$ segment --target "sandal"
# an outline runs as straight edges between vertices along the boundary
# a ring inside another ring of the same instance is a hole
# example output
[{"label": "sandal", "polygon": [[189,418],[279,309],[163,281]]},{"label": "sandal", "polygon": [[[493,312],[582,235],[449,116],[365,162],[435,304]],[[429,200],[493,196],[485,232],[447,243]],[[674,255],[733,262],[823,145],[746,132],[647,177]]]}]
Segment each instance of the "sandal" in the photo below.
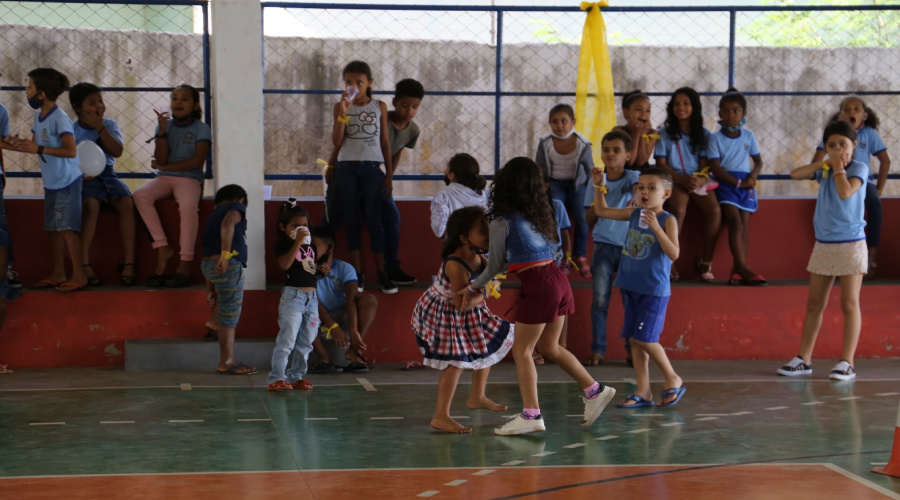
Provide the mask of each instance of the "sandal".
[{"label": "sandal", "polygon": [[218,341],[218,334],[217,330],[211,329],[207,327],[205,336],[201,338],[203,339],[201,340],[208,341]]},{"label": "sandal", "polygon": [[216,373],[220,375],[252,375],[257,373],[257,369],[255,367],[247,365],[239,362],[232,365],[225,370],[216,370]]},{"label": "sandal", "polygon": [[757,273],[746,280],[744,284],[751,286],[762,286],[767,285],[767,281],[765,279],[761,274]]},{"label": "sandal", "polygon": [[122,263],[120,262],[117,267],[117,270],[120,274],[120,280],[123,285],[127,287],[132,287],[135,283],[135,275],[124,275],[123,272],[126,267],[131,266],[132,268],[132,272],[134,272],[135,263]]},{"label": "sandal", "polygon": [[357,355],[360,361],[365,364],[370,368],[374,367],[375,361],[375,360],[371,358],[367,358],[363,356],[362,351],[357,351]]},{"label": "sandal", "polygon": [[739,273],[733,272],[730,278],[727,282],[729,286],[740,286],[744,284],[744,280],[743,278]]},{"label": "sandal", "polygon": [[680,280],[680,275],[673,265],[670,272],[670,281],[672,282],[676,282]]},{"label": "sandal", "polygon": [[532,353],[532,358],[533,360],[535,365],[544,365],[545,361],[541,354],[537,352]]},{"label": "sandal", "polygon": [[190,281],[189,277],[181,273],[176,273],[169,278],[164,281],[164,286],[170,288],[178,288],[185,287],[190,285]]},{"label": "sandal", "polygon": [[369,372],[369,367],[365,363],[357,361],[352,361],[342,368],[344,372]]},{"label": "sandal", "polygon": [[87,286],[97,286],[101,284],[101,281],[98,276],[94,273],[90,263],[85,264],[81,264],[84,269],[90,268],[91,272],[91,276],[87,276]]},{"label": "sandal", "polygon": [[707,283],[711,283],[715,280],[714,276],[711,271],[712,264],[711,260],[710,262],[703,261],[701,257],[697,257],[696,262],[697,269],[700,276],[700,280]]},{"label": "sandal", "polygon": [[579,272],[583,278],[588,279],[592,278],[590,266],[587,260],[584,256],[581,256],[574,259],[574,260],[578,267]]},{"label": "sandal", "polygon": [[343,371],[343,368],[335,365],[331,363],[318,362],[309,369],[308,373],[313,374],[328,374],[339,373]]},{"label": "sandal", "polygon": [[592,353],[591,356],[581,363],[585,366],[597,366],[603,363],[604,359],[603,355],[596,353]]}]

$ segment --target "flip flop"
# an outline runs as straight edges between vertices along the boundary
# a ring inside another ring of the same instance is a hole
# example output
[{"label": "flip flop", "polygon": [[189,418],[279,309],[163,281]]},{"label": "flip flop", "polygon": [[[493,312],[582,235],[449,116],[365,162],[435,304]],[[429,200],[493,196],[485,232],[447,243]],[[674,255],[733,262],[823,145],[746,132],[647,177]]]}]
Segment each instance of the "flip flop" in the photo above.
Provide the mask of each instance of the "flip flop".
[{"label": "flip flop", "polygon": [[686,388],[682,386],[677,388],[671,388],[664,390],[661,394],[661,401],[672,395],[676,395],[676,399],[667,403],[662,403],[656,406],[661,407],[668,407],[673,406],[678,403],[686,391]]},{"label": "flip flop", "polygon": [[71,293],[83,290],[89,286],[86,284],[82,284],[74,282],[65,282],[56,287],[55,291],[62,293]]},{"label": "flip flop", "polygon": [[[642,396],[635,394],[631,394],[625,398],[624,403],[617,403],[616,406],[620,408],[633,408],[653,406],[654,404],[652,400],[645,400]],[[634,401],[634,404],[624,404],[630,401]]]},{"label": "flip flop", "polygon": [[13,373],[13,370],[10,369],[6,366],[8,365],[0,365],[0,374],[6,374]]},{"label": "flip flop", "polygon": [[55,288],[59,287],[62,283],[57,282],[48,279],[44,279],[31,286],[32,289],[44,289]]},{"label": "flip flop", "polygon": [[351,361],[349,364],[343,367],[343,372],[369,372],[369,367],[364,363],[356,361]]},{"label": "flip flop", "polygon": [[728,281],[728,285],[731,286],[740,286],[744,284],[744,281],[742,276],[738,273],[733,273]]},{"label": "flip flop", "polygon": [[768,284],[764,277],[760,274],[756,274],[746,280],[746,284],[750,286],[763,286]]},{"label": "flip flop", "polygon": [[604,359],[603,356],[597,353],[593,353],[590,357],[586,359],[582,362],[583,366],[598,366],[603,363]]},{"label": "flip flop", "polygon": [[400,369],[403,371],[413,371],[423,369],[425,368],[425,365],[417,361],[408,361],[405,366]]},{"label": "flip flop", "polygon": [[[257,372],[256,368],[242,363],[237,363],[224,370],[216,370],[216,373],[220,375],[249,375],[256,374]],[[242,372],[242,370],[250,370],[248,371]]]}]

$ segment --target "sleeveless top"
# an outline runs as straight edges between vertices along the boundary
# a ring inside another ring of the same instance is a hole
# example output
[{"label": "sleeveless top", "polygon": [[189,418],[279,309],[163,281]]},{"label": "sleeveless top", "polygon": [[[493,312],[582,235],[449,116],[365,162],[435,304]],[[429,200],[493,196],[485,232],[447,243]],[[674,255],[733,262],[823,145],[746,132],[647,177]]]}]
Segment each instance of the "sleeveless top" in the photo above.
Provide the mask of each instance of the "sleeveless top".
[{"label": "sleeveless top", "polygon": [[[623,250],[615,283],[621,289],[642,294],[662,297],[671,295],[670,286],[670,274],[672,261],[663,251],[652,229],[639,227],[641,209],[635,209],[632,213],[629,222],[627,237]],[[660,226],[664,228],[666,220],[673,215],[664,211],[656,216]]]}]

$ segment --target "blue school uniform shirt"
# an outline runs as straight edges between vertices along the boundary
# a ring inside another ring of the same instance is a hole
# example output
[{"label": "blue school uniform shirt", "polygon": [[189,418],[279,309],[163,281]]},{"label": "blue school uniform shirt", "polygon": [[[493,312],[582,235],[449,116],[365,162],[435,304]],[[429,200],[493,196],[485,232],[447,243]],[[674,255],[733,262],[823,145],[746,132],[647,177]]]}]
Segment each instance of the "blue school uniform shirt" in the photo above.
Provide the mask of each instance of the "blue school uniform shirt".
[{"label": "blue school uniform shirt", "polygon": [[562,231],[571,229],[571,223],[567,213],[566,208],[563,202],[554,198],[552,201],[555,214],[555,219],[557,226],[558,239],[560,240],[559,245],[560,249],[562,245]]},{"label": "blue school uniform shirt", "polygon": [[[841,243],[858,241],[865,239],[864,203],[866,190],[864,185],[852,196],[845,200],[840,199],[835,186],[833,171],[829,171],[828,177],[823,179],[821,169],[815,173],[815,178],[819,183],[819,188],[813,222],[817,241],[824,243]],[[854,159],[846,168],[846,179],[859,178],[864,184],[868,176],[869,167]]]},{"label": "blue school uniform shirt", "polygon": [[[5,138],[10,135],[9,120],[8,110],[4,105],[0,104],[0,138]],[[0,172],[4,172],[2,156],[0,156]]]},{"label": "blue school uniform shirt", "polygon": [[[35,116],[32,131],[36,143],[41,146],[53,148],[62,148],[62,137],[66,135],[74,135],[73,122],[58,106],[54,106],[42,119],[40,110]],[[78,166],[77,156],[73,158],[64,158],[43,153],[44,160],[38,160],[41,170],[44,188],[45,190],[54,191],[65,189],[81,178],[82,174]]]},{"label": "blue school uniform shirt", "polygon": [[[857,146],[854,152],[854,160],[858,161],[869,168],[869,180],[872,181],[875,177],[871,170],[870,162],[871,156],[875,156],[887,149],[876,129],[866,126],[862,126],[857,132]],[[824,142],[820,142],[816,149],[821,151],[825,151]]]},{"label": "blue school uniform shirt", "polygon": [[247,222],[245,205],[239,202],[229,202],[218,205],[205,224],[202,237],[203,257],[208,257],[220,254],[222,248],[221,229],[223,220],[230,211],[237,210],[241,215],[241,219],[235,226],[230,250],[239,252],[234,258],[245,268],[247,264],[248,250],[246,239]]},{"label": "blue school uniform shirt", "polygon": [[[639,226],[641,209],[634,209],[628,222],[627,238],[622,252],[615,284],[622,289],[641,294],[663,297],[671,295],[670,288],[670,274],[672,261],[663,251],[655,235],[651,229],[644,229]],[[664,228],[666,220],[673,215],[664,211],[656,216],[660,226]]]},{"label": "blue school uniform shirt", "polygon": [[[605,196],[608,208],[625,208],[629,201],[633,200],[633,188],[640,176],[640,172],[635,170],[625,170],[621,178],[614,180],[605,180],[609,191]],[[629,225],[628,221],[619,221],[603,218],[599,218],[593,229],[592,235],[594,243],[603,243],[616,246],[624,246],[626,239]],[[594,201],[594,189],[589,189],[586,194],[585,209],[589,209]]]},{"label": "blue school uniform shirt", "polygon": [[[684,134],[680,134],[677,140],[671,138],[665,130],[661,130],[660,138],[657,142],[654,149],[654,158],[665,158],[669,166],[677,173],[689,175],[695,173],[699,168],[699,158],[706,158],[706,148],[701,148],[696,155],[692,152],[690,141],[690,137]],[[704,132],[708,145],[710,134],[708,130],[704,128]]]},{"label": "blue school uniform shirt", "polygon": [[317,292],[319,304],[323,306],[326,311],[333,311],[345,309],[347,304],[345,289],[346,283],[358,283],[357,275],[353,266],[343,261],[335,259],[332,264],[330,273],[317,281]]},{"label": "blue school uniform shirt", "polygon": [[[107,169],[111,171],[116,159],[106,151],[100,140],[100,134],[98,130],[83,124],[80,120],[76,120],[73,125],[74,133],[76,145],[86,140],[97,143],[103,151],[106,157],[106,161]],[[123,143],[122,134],[116,121],[108,118],[103,118],[103,122],[104,126],[111,136],[115,138],[118,142]]]},{"label": "blue school uniform shirt", "polygon": [[750,173],[752,169],[750,157],[757,158],[761,155],[755,135],[751,130],[741,128],[739,137],[730,137],[721,130],[708,136],[707,159],[712,160],[719,160],[722,168],[729,172],[739,172]]},{"label": "blue school uniform shirt", "polygon": [[[194,154],[196,144],[203,142],[211,143],[211,132],[210,127],[200,120],[196,119],[186,125],[178,125],[174,119],[167,122],[166,133],[169,151],[168,162],[169,164],[190,159]],[[204,169],[202,165],[201,168],[185,171],[157,171],[157,175],[162,176],[184,177],[194,179],[202,183],[204,179]],[[154,135],[159,135],[158,125]]]}]

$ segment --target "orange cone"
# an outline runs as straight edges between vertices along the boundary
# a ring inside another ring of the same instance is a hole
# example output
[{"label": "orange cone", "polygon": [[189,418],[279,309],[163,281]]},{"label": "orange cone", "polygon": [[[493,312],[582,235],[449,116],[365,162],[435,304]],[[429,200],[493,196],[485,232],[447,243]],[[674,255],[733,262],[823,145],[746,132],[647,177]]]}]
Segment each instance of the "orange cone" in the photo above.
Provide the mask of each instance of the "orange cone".
[{"label": "orange cone", "polygon": [[898,412],[898,418],[896,424],[892,447],[891,456],[886,466],[873,468],[872,472],[900,478],[900,412]]}]

